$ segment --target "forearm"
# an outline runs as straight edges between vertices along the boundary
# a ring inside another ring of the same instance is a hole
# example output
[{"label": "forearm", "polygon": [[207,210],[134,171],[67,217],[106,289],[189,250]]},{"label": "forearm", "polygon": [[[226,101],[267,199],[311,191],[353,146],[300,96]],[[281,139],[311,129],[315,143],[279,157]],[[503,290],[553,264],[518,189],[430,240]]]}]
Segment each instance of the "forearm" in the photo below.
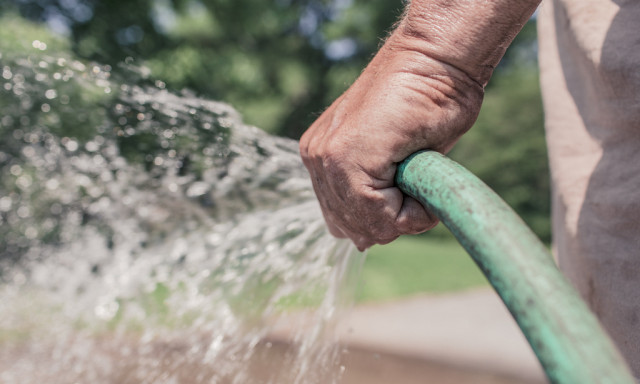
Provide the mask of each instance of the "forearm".
[{"label": "forearm", "polygon": [[511,42],[539,5],[540,0],[413,0],[409,5],[405,15],[388,42],[399,48],[420,52],[433,59],[446,63],[463,72],[483,86],[487,83],[493,71]]}]

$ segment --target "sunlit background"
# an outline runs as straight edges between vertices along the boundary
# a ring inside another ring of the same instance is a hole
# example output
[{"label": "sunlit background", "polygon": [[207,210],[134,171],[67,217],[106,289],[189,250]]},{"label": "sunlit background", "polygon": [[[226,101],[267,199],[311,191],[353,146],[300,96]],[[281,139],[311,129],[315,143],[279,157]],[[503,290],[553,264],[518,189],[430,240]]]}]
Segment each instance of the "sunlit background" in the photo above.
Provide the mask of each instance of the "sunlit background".
[{"label": "sunlit background", "polygon": [[[184,190],[186,200],[200,204],[208,214],[221,208],[203,197],[208,187],[227,176],[223,174],[209,175],[220,162],[217,145],[227,145],[226,127],[229,116],[199,100],[220,100],[238,109],[243,121],[274,135],[297,139],[319,114],[355,80],[403,12],[404,2],[397,0],[55,0],[0,0],[0,53],[3,89],[0,122],[0,168],[3,178],[0,182],[0,260],[17,259],[35,243],[58,244],[64,236],[56,226],[63,216],[79,226],[97,222],[97,231],[107,233],[128,219],[99,204],[121,156],[127,163],[140,165],[148,174],[132,184],[156,187],[151,180],[162,180],[168,191]],[[546,243],[550,241],[548,172],[537,68],[536,22],[533,18],[518,36],[488,85],[481,115],[476,124],[450,154],[495,189]],[[395,300],[421,293],[447,293],[488,284],[445,228],[440,227],[428,234],[401,239],[389,245],[372,249],[364,266],[356,299],[361,303]],[[195,236],[192,228],[177,221],[185,217],[170,210],[155,218],[134,205],[127,208],[161,236]],[[48,179],[47,160],[54,164],[62,152],[94,164],[82,173]],[[235,181],[248,196],[252,188],[273,188],[288,178],[281,175],[258,184],[250,176]],[[230,192],[228,211],[266,198],[277,207],[277,195],[267,194],[253,199]],[[251,156],[268,159],[263,149],[277,144],[251,144]],[[161,102],[155,104],[133,85],[149,86],[152,95],[163,94]],[[134,248],[143,254],[156,239],[143,236]],[[46,159],[31,169],[15,159],[37,159]],[[297,163],[294,146],[288,146],[286,164]],[[20,61],[15,57],[28,57],[28,72],[22,72]],[[116,317],[113,297],[104,310]],[[19,99],[28,116],[9,104]],[[109,201],[126,205],[113,190]],[[58,201],[40,199],[56,190]],[[165,89],[180,95],[181,99],[166,98]],[[124,235],[130,222],[114,232]],[[47,141],[47,134],[60,138],[60,142]],[[95,218],[109,218],[105,227]],[[74,195],[60,193],[73,188]],[[100,274],[89,267],[85,273]],[[43,87],[53,81],[57,87]]]},{"label": "sunlit background", "polygon": [[[4,45],[10,47],[15,36],[35,33],[29,23],[38,23],[59,38],[50,42],[49,51],[71,52],[78,57],[95,61],[116,71],[124,62],[142,66],[150,72],[150,78],[174,90],[188,89],[196,95],[229,103],[239,110],[245,121],[271,133],[297,139],[325,107],[355,80],[402,12],[404,4],[398,0],[284,0],[270,1],[248,0],[148,0],[143,1],[53,0],[0,0],[0,12],[3,27],[0,33]],[[550,207],[548,170],[537,72],[535,19],[532,19],[516,39],[498,68],[487,89],[485,102],[478,122],[450,154],[495,189],[523,218],[544,241],[550,242],[549,211]],[[436,230],[430,236],[446,236],[446,231]]]}]

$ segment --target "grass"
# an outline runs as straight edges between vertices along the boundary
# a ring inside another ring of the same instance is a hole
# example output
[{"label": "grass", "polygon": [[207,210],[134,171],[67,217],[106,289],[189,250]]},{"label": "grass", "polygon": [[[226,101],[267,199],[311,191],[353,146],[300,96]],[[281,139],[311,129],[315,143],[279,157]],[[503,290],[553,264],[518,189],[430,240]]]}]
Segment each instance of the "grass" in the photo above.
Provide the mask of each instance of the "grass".
[{"label": "grass", "polygon": [[390,300],[422,293],[442,293],[463,290],[476,287],[488,286],[487,280],[466,252],[453,237],[406,236],[398,239],[392,243],[382,246],[375,246],[371,248],[364,265],[357,294],[357,302]]}]

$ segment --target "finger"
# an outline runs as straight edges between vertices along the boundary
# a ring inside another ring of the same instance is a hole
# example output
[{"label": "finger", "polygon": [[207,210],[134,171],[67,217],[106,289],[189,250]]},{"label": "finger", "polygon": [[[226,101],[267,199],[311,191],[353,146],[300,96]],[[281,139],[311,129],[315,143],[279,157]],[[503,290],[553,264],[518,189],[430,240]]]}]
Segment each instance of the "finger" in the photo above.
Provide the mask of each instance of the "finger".
[{"label": "finger", "polygon": [[384,245],[390,243],[398,238],[400,236],[395,236],[388,238],[373,238],[364,236],[360,236],[360,237],[353,241],[359,251],[363,251],[367,249],[376,244]]},{"label": "finger", "polygon": [[394,236],[396,237],[385,239],[381,239],[376,242],[377,244],[384,245],[392,242],[396,240],[396,239],[401,236]]},{"label": "finger", "polygon": [[363,234],[348,227],[340,227],[339,225],[335,225],[338,230],[342,232],[345,236],[351,240],[359,251],[362,252],[379,242],[369,236],[363,235]]},{"label": "finger", "polygon": [[367,221],[362,223],[364,228],[363,233],[367,236],[372,238],[377,244],[388,243],[402,234],[397,228],[396,219],[402,206],[403,194],[398,188],[390,187],[371,191],[368,193],[371,207],[370,207],[375,216],[366,217]]},{"label": "finger", "polygon": [[358,251],[363,252],[365,251],[372,246],[376,244],[376,242],[375,242],[369,238],[364,237],[360,237],[356,239],[357,240],[352,239],[353,242],[358,250]]},{"label": "finger", "polygon": [[318,168],[318,161],[309,155],[307,147],[301,144],[301,153],[304,164],[308,171],[314,192],[319,203],[326,226],[331,235],[338,238],[346,238],[347,236],[336,223],[335,217],[331,213],[331,208],[326,199],[325,184],[322,178],[322,168]]},{"label": "finger", "polygon": [[439,222],[438,218],[429,211],[418,201],[410,196],[404,195],[402,206],[396,220],[396,225],[399,231],[404,234],[418,234],[429,230],[436,226]]},{"label": "finger", "polygon": [[326,193],[323,188],[324,184],[320,177],[314,176],[315,172],[311,171],[311,176],[313,188],[319,203],[324,220],[328,230],[329,230],[330,234],[337,238],[345,238],[349,237],[338,223],[339,221],[332,212],[331,207],[326,198]]},{"label": "finger", "polygon": [[316,191],[316,195],[318,199],[325,223],[331,235],[337,238],[345,238],[349,237],[341,227],[338,223],[338,221],[329,208],[326,201],[319,192],[317,189],[321,187],[315,187],[316,183],[313,183]]}]

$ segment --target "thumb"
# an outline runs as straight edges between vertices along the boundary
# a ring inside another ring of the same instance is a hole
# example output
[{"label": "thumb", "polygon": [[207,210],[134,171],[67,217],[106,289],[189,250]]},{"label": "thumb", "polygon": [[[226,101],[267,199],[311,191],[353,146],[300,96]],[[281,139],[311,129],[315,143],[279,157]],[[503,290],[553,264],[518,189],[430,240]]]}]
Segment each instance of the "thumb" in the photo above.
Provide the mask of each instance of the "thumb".
[{"label": "thumb", "polygon": [[439,221],[435,215],[429,211],[417,200],[407,195],[403,195],[403,200],[401,208],[396,219],[396,226],[400,232],[407,234],[416,234],[428,231],[437,225]]}]

